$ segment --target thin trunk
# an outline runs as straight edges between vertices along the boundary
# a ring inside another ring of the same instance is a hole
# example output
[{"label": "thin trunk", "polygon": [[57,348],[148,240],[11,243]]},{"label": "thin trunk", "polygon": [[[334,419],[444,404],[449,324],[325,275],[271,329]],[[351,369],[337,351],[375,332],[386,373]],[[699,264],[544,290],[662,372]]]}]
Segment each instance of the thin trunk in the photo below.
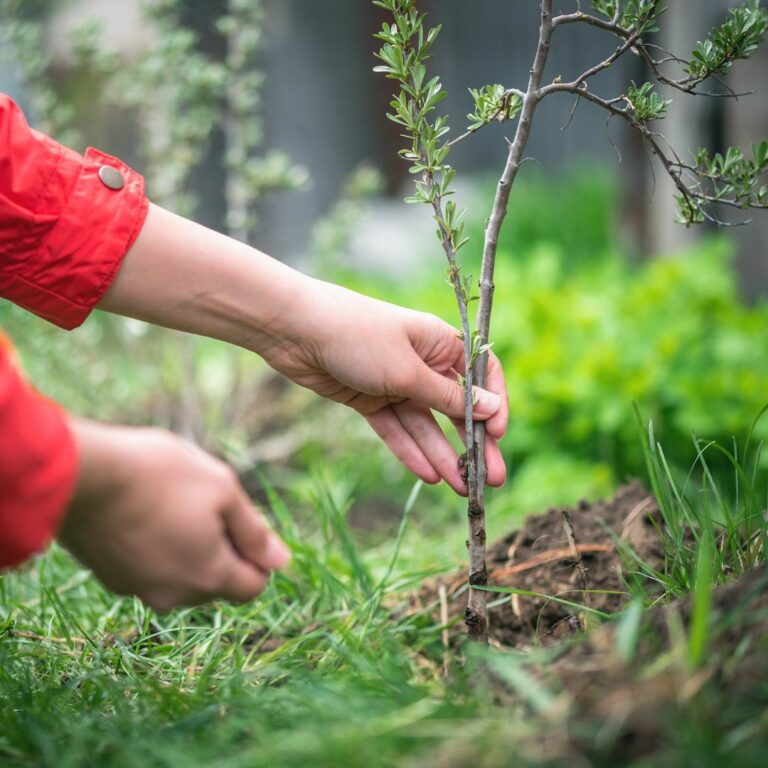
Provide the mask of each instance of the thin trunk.
[{"label": "thin trunk", "polygon": [[[511,188],[523,161],[523,154],[529,137],[535,110],[539,100],[538,94],[549,52],[552,33],[552,0],[544,0],[541,4],[541,20],[538,44],[514,139],[510,146],[507,162],[497,187],[491,215],[486,229],[480,279],[480,298],[477,317],[477,328],[481,344],[488,344],[494,288],[493,277],[500,230],[507,211]],[[473,439],[467,441],[469,554],[469,594],[465,617],[469,635],[476,640],[487,642],[488,618],[485,591],[473,588],[487,585],[485,503],[484,493],[487,476],[485,456],[485,425],[481,422],[473,423],[470,416],[467,429],[473,431]],[[486,387],[488,355],[486,351],[475,361],[473,375],[474,383],[480,387]]]}]

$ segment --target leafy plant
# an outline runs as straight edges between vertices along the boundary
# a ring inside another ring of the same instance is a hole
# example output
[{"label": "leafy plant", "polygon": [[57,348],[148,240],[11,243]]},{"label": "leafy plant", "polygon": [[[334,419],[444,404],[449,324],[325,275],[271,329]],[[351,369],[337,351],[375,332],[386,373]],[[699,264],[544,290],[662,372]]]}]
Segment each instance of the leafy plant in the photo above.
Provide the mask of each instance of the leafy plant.
[{"label": "leafy plant", "polygon": [[[475,106],[468,131],[451,140],[446,117],[436,111],[445,94],[438,76],[427,77],[427,63],[441,27],[426,28],[417,0],[374,0],[375,5],[391,13],[392,23],[385,23],[375,37],[383,43],[376,56],[382,63],[374,69],[399,84],[388,117],[403,129],[408,145],[400,151],[415,177],[416,191],[406,202],[430,204],[437,227],[437,236],[448,260],[448,274],[458,305],[465,351],[460,383],[465,389],[465,428],[469,534],[469,598],[465,617],[470,636],[482,641],[486,638],[487,614],[482,587],[486,584],[484,487],[486,478],[484,426],[473,421],[473,386],[485,386],[494,285],[494,273],[499,235],[508,208],[510,192],[521,166],[537,108],[550,94],[565,93],[591,102],[635,128],[676,184],[680,219],[686,226],[706,220],[723,223],[713,210],[721,206],[766,208],[768,201],[758,179],[766,169],[766,150],[758,144],[751,162],[732,151],[719,161],[699,151],[694,165],[685,162],[647,122],[663,118],[670,103],[655,94],[652,83],[631,84],[624,93],[606,98],[591,90],[592,79],[631,51],[644,58],[656,80],[684,93],[701,95],[700,84],[725,72],[734,60],[751,57],[768,30],[768,12],[755,0],[742,4],[696,48],[687,61],[687,75],[679,80],[664,73],[665,64],[680,57],[656,58],[655,47],[648,44],[646,34],[655,30],[664,7],[660,0],[592,0],[593,15],[584,11],[579,1],[575,12],[554,14],[552,0],[542,0],[536,51],[525,91],[493,84],[471,91]],[[465,246],[463,211],[450,200],[455,171],[447,160],[451,147],[497,119],[519,120],[485,229],[476,330],[470,328],[468,306],[473,299],[471,276],[462,275],[456,254]],[[619,43],[613,52],[570,81],[559,77],[544,85],[544,73],[556,29],[575,23],[587,24],[618,37]]]}]

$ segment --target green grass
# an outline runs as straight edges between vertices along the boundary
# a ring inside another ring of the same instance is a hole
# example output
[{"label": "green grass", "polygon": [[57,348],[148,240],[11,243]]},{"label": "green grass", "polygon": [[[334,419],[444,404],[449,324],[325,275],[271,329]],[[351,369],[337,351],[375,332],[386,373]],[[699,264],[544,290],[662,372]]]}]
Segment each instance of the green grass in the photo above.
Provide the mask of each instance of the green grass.
[{"label": "green grass", "polygon": [[[285,574],[276,575],[262,599],[241,607],[219,604],[157,617],[133,599],[115,599],[57,547],[25,570],[0,577],[0,765],[9,766],[328,766],[568,765],[577,753],[609,766],[618,744],[592,721],[581,722],[557,683],[544,678],[554,653],[545,649],[526,656],[490,649],[444,648],[440,627],[429,612],[404,612],[404,593],[430,575],[453,566],[443,539],[461,537],[459,522],[442,535],[427,535],[414,516],[421,504],[419,484],[403,502],[404,513],[397,534],[375,548],[363,549],[345,519],[351,502],[329,470],[301,478],[302,494],[314,508],[314,519],[298,522],[281,495],[266,487],[275,524],[294,550],[294,562]],[[648,439],[647,459],[669,533],[665,571],[654,571],[625,553],[631,568],[626,589],[637,598],[618,621],[613,656],[640,676],[680,674],[691,678],[714,663],[718,639],[727,629],[728,617],[712,613],[712,586],[765,560],[765,527],[758,489],[766,487],[752,448],[740,458],[713,445],[701,451],[688,474],[671,469],[659,446]],[[713,706],[721,689],[708,685],[676,708],[653,750],[655,764],[695,764],[685,756],[717,756],[720,765],[747,765],[768,744],[767,695],[762,689],[737,711]],[[693,592],[691,620],[647,653],[647,606]],[[717,472],[710,455],[724,458],[733,471],[727,478]],[[569,733],[589,733],[587,751],[573,746]]]}]

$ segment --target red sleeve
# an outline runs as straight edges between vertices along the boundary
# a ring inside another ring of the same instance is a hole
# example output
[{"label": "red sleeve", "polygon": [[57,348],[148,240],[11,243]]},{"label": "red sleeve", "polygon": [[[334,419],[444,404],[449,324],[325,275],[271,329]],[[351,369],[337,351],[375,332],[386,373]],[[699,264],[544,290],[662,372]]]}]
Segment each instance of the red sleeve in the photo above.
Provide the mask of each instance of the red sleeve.
[{"label": "red sleeve", "polygon": [[117,159],[89,148],[84,157],[29,127],[17,105],[5,94],[0,94],[0,295],[64,328],[71,329],[81,324],[101,298],[115,275],[123,256],[133,243],[144,222],[148,207],[142,177]]},{"label": "red sleeve", "polygon": [[42,397],[24,382],[17,370],[0,333],[0,569],[15,565],[44,548],[56,532],[73,491],[77,473],[77,456],[75,444],[64,413],[52,402]]}]

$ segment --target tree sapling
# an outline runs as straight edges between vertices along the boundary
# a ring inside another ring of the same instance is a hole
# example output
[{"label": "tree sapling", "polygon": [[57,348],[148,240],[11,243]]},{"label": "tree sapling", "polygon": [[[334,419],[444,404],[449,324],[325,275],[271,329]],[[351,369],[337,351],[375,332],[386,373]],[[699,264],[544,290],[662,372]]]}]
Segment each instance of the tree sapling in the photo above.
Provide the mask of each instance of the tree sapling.
[{"label": "tree sapling", "polygon": [[[488,621],[484,589],[487,582],[484,490],[486,477],[484,424],[473,421],[473,386],[485,387],[486,382],[496,254],[499,234],[508,209],[510,192],[522,164],[537,108],[545,98],[561,92],[592,103],[635,129],[675,183],[680,222],[688,226],[706,221],[725,226],[719,211],[726,209],[768,208],[768,187],[760,181],[768,168],[768,140],[753,144],[750,158],[736,147],[713,155],[704,147],[685,160],[651,124],[665,117],[672,101],[659,95],[653,82],[631,83],[617,96],[601,96],[592,87],[593,78],[630,52],[642,57],[653,80],[686,95],[737,97],[722,79],[736,60],[749,58],[762,42],[768,27],[768,11],[756,0],[751,0],[730,11],[725,21],[709,33],[685,59],[650,42],[665,8],[662,0],[591,0],[589,11],[577,0],[571,12],[553,12],[553,0],[541,0],[537,47],[525,90],[493,84],[470,90],[474,103],[467,130],[451,140],[447,117],[438,113],[438,106],[446,95],[438,76],[427,77],[427,64],[441,26],[427,28],[417,0],[372,0],[393,17],[375,36],[382,42],[375,70],[396,81],[399,89],[390,103],[389,119],[401,127],[408,145],[399,151],[415,177],[415,192],[405,202],[430,204],[437,227],[437,236],[448,260],[448,277],[458,304],[464,348],[464,373],[457,378],[465,393],[465,456],[461,459],[468,489],[469,553],[469,595],[465,618],[470,637],[486,642]],[[457,257],[467,241],[463,234],[463,211],[450,199],[455,170],[447,161],[451,148],[493,122],[518,121],[486,225],[479,282],[462,273]],[[545,70],[555,32],[572,24],[587,24],[602,31],[617,42],[609,54],[571,80],[556,77],[546,84]],[[469,306],[479,298],[474,329],[470,325]],[[673,67],[682,67],[682,74],[670,74]]]}]

